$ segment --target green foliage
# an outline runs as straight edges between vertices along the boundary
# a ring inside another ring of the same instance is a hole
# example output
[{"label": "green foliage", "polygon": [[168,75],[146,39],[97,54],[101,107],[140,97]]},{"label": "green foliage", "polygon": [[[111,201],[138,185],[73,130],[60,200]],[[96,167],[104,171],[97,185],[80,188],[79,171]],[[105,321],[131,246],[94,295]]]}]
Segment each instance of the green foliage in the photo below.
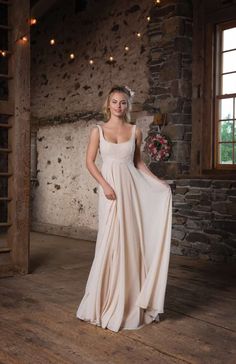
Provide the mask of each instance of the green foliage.
[{"label": "green foliage", "polygon": [[[220,122],[220,140],[223,142],[233,142],[234,139],[233,134],[233,121],[231,120],[225,120]],[[220,148],[220,157],[221,163],[228,163],[232,164],[233,160],[233,143],[221,143]]]}]

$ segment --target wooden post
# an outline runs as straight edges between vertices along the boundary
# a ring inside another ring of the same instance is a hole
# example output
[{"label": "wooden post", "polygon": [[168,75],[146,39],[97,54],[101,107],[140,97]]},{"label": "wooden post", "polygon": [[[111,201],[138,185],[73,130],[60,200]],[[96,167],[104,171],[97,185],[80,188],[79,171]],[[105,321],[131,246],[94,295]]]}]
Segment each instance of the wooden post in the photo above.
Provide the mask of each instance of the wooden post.
[{"label": "wooden post", "polygon": [[[19,1],[13,0],[9,9],[9,23],[12,28],[10,40],[11,54],[9,61],[9,73],[13,76],[9,83],[9,100],[14,106],[14,114],[11,118],[12,127],[9,133],[12,152],[10,158],[10,164],[9,166],[12,171],[12,176],[9,180],[9,193],[12,199],[9,205],[9,218],[11,221],[11,225],[8,231],[8,243],[11,248],[11,254],[14,271],[22,273],[28,273],[29,269],[29,235],[30,231],[29,224],[30,182],[30,27],[29,23],[30,13],[30,4],[29,0],[23,0]],[[21,36],[27,36],[27,41],[20,40]]]}]

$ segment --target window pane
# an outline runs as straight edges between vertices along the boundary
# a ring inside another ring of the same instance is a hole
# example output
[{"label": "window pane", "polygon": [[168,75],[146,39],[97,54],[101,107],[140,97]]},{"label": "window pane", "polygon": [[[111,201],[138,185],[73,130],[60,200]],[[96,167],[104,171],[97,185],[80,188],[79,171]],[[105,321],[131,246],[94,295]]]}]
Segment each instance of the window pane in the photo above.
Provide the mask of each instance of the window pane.
[{"label": "window pane", "polygon": [[225,142],[225,141],[229,141],[232,142],[233,140],[233,121],[222,121],[220,122],[219,123],[219,140]]},{"label": "window pane", "polygon": [[222,78],[222,93],[225,94],[231,94],[236,92],[236,73],[232,73],[234,74],[223,75]]},{"label": "window pane", "polygon": [[223,51],[231,49],[236,49],[236,27],[228,29],[227,29],[223,31]]},{"label": "window pane", "polygon": [[221,100],[219,106],[220,104],[220,109],[219,116],[220,114],[220,119],[227,119],[225,120],[233,119],[233,98],[229,98],[227,99],[223,99]]},{"label": "window pane", "polygon": [[230,52],[223,53],[223,73],[232,72],[232,71],[236,71],[236,51],[228,51]]},{"label": "window pane", "polygon": [[[234,140],[236,143],[236,120],[234,120]],[[235,145],[235,147],[236,147],[236,146]]]},{"label": "window pane", "polygon": [[232,159],[233,153],[233,144],[229,143],[225,144],[223,143],[221,144],[220,145],[220,163],[225,164],[231,164],[233,163]]}]

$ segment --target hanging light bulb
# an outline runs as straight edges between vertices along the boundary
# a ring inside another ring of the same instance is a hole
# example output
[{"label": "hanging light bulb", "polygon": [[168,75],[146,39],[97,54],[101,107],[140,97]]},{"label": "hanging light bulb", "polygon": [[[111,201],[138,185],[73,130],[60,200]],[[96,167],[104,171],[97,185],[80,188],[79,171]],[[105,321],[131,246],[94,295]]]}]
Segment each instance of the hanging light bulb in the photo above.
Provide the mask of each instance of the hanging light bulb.
[{"label": "hanging light bulb", "polygon": [[50,39],[50,45],[55,45],[55,39]]},{"label": "hanging light bulb", "polygon": [[29,22],[31,26],[32,25],[35,25],[37,22],[36,18],[31,18]]},{"label": "hanging light bulb", "polygon": [[6,57],[7,56],[7,52],[3,50],[0,50],[0,53],[2,57]]},{"label": "hanging light bulb", "polygon": [[141,33],[139,32],[136,33],[136,34],[139,39],[141,37]]},{"label": "hanging light bulb", "polygon": [[74,53],[71,53],[70,55],[70,59],[74,59],[75,57]]},{"label": "hanging light bulb", "polygon": [[94,64],[94,60],[92,59],[90,59],[89,62],[90,65],[93,65]]},{"label": "hanging light bulb", "polygon": [[148,22],[152,19],[151,18],[150,16],[146,16],[148,17],[146,18]]},{"label": "hanging light bulb", "polygon": [[24,43],[26,43],[28,41],[28,37],[27,36],[23,36],[19,39]]},{"label": "hanging light bulb", "polygon": [[159,4],[160,6],[161,0],[155,0],[155,2],[158,6]]},{"label": "hanging light bulb", "polygon": [[114,57],[112,56],[110,56],[109,59],[110,62],[114,61]]},{"label": "hanging light bulb", "polygon": [[125,46],[125,51],[129,51],[129,47],[127,46]]}]

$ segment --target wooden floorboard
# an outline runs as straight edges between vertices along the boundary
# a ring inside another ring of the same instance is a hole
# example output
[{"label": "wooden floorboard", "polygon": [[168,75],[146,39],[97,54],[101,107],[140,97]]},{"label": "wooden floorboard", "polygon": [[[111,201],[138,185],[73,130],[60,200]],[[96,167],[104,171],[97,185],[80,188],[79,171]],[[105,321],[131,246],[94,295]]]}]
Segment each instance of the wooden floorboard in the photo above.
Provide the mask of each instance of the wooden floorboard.
[{"label": "wooden floorboard", "polygon": [[0,333],[1,337],[0,364],[50,364],[96,364],[109,363],[114,364],[145,363],[154,364],[189,363],[210,364],[221,363],[234,364],[236,355],[235,282],[235,273],[232,265],[217,264],[184,257],[171,256],[166,297],[165,313],[160,316],[161,320],[137,330],[125,330],[115,333],[77,319],[75,315],[79,303],[82,297],[94,254],[95,243],[36,233],[31,233],[31,274],[0,279]]}]

